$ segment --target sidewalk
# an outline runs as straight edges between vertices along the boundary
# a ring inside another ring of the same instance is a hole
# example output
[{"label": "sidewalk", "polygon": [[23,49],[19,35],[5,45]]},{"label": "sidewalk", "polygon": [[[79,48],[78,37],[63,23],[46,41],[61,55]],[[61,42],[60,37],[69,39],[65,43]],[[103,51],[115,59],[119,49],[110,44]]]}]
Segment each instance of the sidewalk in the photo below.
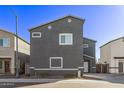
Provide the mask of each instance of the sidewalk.
[{"label": "sidewalk", "polygon": [[12,78],[14,79],[0,79],[0,82],[6,82],[10,83],[8,82],[17,83],[42,83],[55,82],[63,79],[18,79]]},{"label": "sidewalk", "polygon": [[29,86],[39,84],[53,83],[60,81],[62,79],[19,79],[13,78],[10,78],[6,79],[0,79],[0,88],[12,88],[24,86]]}]

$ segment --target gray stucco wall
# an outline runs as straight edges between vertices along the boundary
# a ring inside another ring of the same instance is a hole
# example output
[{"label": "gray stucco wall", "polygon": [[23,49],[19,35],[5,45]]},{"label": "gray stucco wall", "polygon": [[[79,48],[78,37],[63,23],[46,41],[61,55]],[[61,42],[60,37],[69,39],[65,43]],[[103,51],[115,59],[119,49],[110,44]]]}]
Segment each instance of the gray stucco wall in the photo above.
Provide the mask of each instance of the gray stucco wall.
[{"label": "gray stucco wall", "polygon": [[83,53],[89,56],[93,57],[95,58],[92,58],[84,56],[84,61],[89,62],[88,65],[89,63],[89,72],[96,72],[96,67],[95,69],[96,65],[96,55],[95,57],[96,53],[95,55],[95,49],[96,41],[86,38],[83,38],[83,44],[88,44],[89,47],[88,48],[84,48],[84,49]]},{"label": "gray stucco wall", "polygon": [[[31,30],[30,37],[31,35],[30,40],[31,44],[30,49],[31,49],[30,54],[31,52],[30,61],[30,67],[41,68],[49,68],[49,58],[52,57],[63,57],[63,68],[77,68],[82,66],[83,64],[82,60],[83,58],[83,50],[82,46],[83,40],[82,42],[83,30],[83,20],[81,20],[71,17],[66,17],[62,19],[55,22],[53,22],[49,24],[39,27],[36,28]],[[73,45],[59,45],[59,33],[72,33],[73,35]],[[41,32],[41,38],[32,38],[32,32]],[[69,18],[73,21],[70,23],[68,23],[68,18]],[[50,24],[52,27],[51,31],[50,29],[49,31],[48,27]]]}]

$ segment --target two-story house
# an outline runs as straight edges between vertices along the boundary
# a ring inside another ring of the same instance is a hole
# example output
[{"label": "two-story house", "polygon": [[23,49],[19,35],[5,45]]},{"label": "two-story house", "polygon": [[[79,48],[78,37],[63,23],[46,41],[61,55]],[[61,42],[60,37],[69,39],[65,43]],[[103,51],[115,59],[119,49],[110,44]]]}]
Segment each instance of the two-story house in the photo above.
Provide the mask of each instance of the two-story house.
[{"label": "two-story house", "polygon": [[[16,46],[17,45],[16,42],[16,35],[12,33],[5,30],[0,29],[0,74],[5,75],[5,74],[9,75],[7,74],[15,75],[16,71]],[[19,37],[18,38],[18,62],[19,72],[24,74],[26,70],[27,72],[28,70],[29,69],[25,67],[28,67],[30,59],[30,44],[23,39]]]},{"label": "two-story house", "polygon": [[107,68],[106,66],[106,71],[109,73],[116,73],[117,74],[122,73],[120,74],[124,73],[124,51],[123,53],[124,49],[124,37],[120,37],[120,38],[115,39],[108,42],[100,47],[100,64],[106,64]]},{"label": "two-story house", "polygon": [[[30,29],[30,45],[31,43],[30,50],[30,54],[31,52],[30,59],[30,74],[33,75],[40,75],[46,73],[44,74],[55,75],[61,75],[70,74],[81,75],[83,67],[83,57],[85,58],[85,62],[88,62],[90,68],[96,66],[93,64],[94,65],[89,64],[90,63],[91,63],[90,61],[94,61],[95,54],[95,50],[94,50],[89,53],[87,53],[88,51],[86,48],[84,52],[83,51],[83,40],[84,42],[83,35],[83,25],[85,20],[77,17],[71,16],[67,16],[57,20],[41,25]],[[84,40],[89,43],[93,41],[92,40],[88,41],[89,39]],[[90,45],[94,47],[96,46],[92,45]],[[91,70],[87,71],[89,72],[92,70],[89,68]],[[85,56],[84,54],[85,51]],[[92,62],[93,63],[95,62]]]}]

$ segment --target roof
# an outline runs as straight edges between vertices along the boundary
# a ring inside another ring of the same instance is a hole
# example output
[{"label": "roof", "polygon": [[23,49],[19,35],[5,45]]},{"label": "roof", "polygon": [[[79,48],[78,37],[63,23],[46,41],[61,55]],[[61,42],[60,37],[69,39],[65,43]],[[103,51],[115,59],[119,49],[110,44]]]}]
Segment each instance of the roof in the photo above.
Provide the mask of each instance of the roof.
[{"label": "roof", "polygon": [[106,45],[111,43],[112,42],[117,41],[115,40],[123,39],[124,37],[119,37],[119,38],[112,40],[108,42],[101,46],[99,47],[101,48]]},{"label": "roof", "polygon": [[82,38],[87,39],[96,43],[98,41],[95,40],[84,37]]},{"label": "roof", "polygon": [[[13,35],[15,36],[17,35],[13,33],[3,29],[0,29],[0,31],[2,31]],[[18,36],[18,38],[25,42],[26,43],[30,45],[30,43]]]},{"label": "roof", "polygon": [[82,55],[90,58],[95,59],[95,57],[90,56],[86,54],[84,54]]},{"label": "roof", "polygon": [[38,26],[30,28],[29,31],[33,30],[34,29],[42,26],[47,25],[54,22],[61,20],[65,18],[70,17],[75,18],[82,21],[84,21],[86,20],[75,16],[69,15],[64,17],[63,17],[56,20],[51,21],[44,24],[42,24]]}]

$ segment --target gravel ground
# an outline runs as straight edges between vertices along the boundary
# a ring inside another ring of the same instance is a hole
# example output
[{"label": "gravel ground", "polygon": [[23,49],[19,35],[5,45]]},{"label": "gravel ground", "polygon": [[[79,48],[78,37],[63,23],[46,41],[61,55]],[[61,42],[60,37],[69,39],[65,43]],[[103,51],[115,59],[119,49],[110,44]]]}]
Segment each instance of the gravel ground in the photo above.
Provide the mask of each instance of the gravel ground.
[{"label": "gravel ground", "polygon": [[124,88],[124,84],[114,83],[106,81],[98,80],[93,80],[79,79],[70,79],[66,80],[62,80],[55,82],[42,84],[38,84],[34,85],[25,86],[23,87],[30,88]]}]

